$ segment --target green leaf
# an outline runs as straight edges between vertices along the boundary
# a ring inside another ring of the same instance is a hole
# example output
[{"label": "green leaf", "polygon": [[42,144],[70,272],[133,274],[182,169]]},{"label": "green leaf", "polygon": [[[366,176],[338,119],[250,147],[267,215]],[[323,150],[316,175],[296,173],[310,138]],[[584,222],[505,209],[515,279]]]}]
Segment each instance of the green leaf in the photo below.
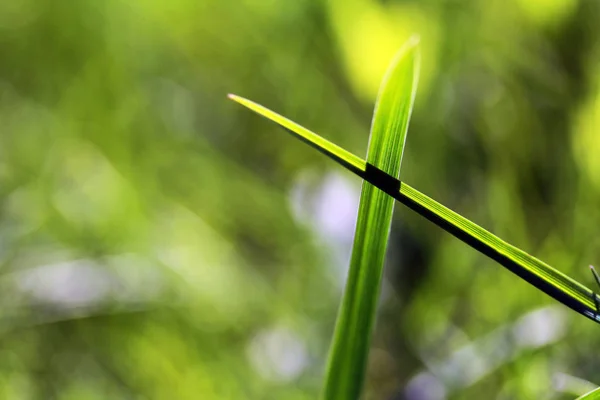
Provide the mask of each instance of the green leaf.
[{"label": "green leaf", "polygon": [[[374,323],[383,267],[391,223],[394,200],[385,193],[368,182],[364,180],[361,194],[350,267],[341,306],[336,324],[332,346],[330,351],[328,371],[323,394],[325,399],[357,399],[361,391],[370,345],[371,334]],[[398,176],[400,168],[405,140],[417,87],[419,66],[418,39],[412,38],[400,51],[390,67],[381,87],[375,109],[371,130],[367,159],[369,163],[393,176]]]},{"label": "green leaf", "polygon": [[[325,399],[357,399],[361,391],[370,344],[371,331],[374,323],[383,267],[393,211],[394,199],[367,181],[363,181],[359,211],[348,278],[337,321],[329,359],[329,365],[323,395]],[[396,56],[383,81],[376,105],[372,124],[367,158],[370,164],[393,176],[398,176],[400,168],[405,140],[417,87],[419,66],[418,38],[414,37],[406,43]],[[230,94],[230,98],[277,123],[304,141],[356,173],[364,173],[367,165],[365,161],[289,120],[253,102]]]},{"label": "green leaf", "polygon": [[577,398],[576,400],[599,400],[600,398],[600,388],[597,388]]}]

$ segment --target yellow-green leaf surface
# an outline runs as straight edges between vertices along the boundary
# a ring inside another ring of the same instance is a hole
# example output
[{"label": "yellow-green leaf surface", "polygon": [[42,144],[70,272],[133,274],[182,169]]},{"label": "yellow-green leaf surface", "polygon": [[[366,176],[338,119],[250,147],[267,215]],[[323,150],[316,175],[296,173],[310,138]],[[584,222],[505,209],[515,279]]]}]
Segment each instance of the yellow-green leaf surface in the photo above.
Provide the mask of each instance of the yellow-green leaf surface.
[{"label": "yellow-green leaf surface", "polygon": [[600,388],[598,388],[581,396],[576,399],[577,400],[600,400]]}]

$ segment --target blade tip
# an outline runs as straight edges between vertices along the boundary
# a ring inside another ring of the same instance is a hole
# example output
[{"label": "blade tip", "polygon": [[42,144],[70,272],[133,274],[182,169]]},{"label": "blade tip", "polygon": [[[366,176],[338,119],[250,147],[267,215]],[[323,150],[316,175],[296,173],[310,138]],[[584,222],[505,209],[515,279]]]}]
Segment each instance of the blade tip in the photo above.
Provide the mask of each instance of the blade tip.
[{"label": "blade tip", "polygon": [[230,93],[226,96],[231,100],[234,101],[240,104],[244,104],[244,100],[246,100],[240,96]]}]

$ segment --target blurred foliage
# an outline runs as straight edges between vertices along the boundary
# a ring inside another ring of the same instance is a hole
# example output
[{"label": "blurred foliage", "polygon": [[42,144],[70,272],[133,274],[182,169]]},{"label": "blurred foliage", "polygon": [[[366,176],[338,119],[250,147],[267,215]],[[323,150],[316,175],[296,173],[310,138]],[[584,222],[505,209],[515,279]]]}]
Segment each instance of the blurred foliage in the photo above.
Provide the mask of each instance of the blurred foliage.
[{"label": "blurred foliage", "polygon": [[[360,182],[317,153],[225,99],[231,91],[260,102],[358,154],[364,156],[375,92],[392,55],[412,32],[420,33],[423,52],[422,77],[404,159],[403,176],[408,183],[577,279],[593,282],[586,265],[600,261],[600,241],[596,232],[600,219],[600,137],[600,3],[592,0],[385,1],[381,0],[230,0],[116,1],[17,0],[0,2],[0,286],[0,397],[10,399],[243,399],[312,399],[319,392],[328,348],[348,262]],[[408,210],[396,207],[382,296],[368,371],[366,399],[573,398],[600,384],[597,325],[568,310]]]}]

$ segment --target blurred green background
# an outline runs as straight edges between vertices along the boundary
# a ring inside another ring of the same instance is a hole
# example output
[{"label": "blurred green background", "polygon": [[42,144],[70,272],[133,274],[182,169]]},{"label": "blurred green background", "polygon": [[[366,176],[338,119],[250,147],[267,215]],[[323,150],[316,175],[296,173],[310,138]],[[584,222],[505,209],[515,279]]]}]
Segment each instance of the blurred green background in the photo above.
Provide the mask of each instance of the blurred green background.
[{"label": "blurred green background", "polygon": [[[0,1],[0,399],[314,399],[320,391],[329,343],[349,259],[361,181],[261,118],[227,100],[229,91],[256,100],[360,155],[365,155],[372,110],[379,83],[393,54],[413,32],[422,35],[422,75],[401,174],[404,181],[593,288],[587,264],[600,263],[600,28],[600,2],[593,0],[402,0],[174,0],[170,1],[19,0]],[[364,399],[570,399],[600,383],[600,327],[559,304],[404,207],[397,205],[367,377]]]}]

